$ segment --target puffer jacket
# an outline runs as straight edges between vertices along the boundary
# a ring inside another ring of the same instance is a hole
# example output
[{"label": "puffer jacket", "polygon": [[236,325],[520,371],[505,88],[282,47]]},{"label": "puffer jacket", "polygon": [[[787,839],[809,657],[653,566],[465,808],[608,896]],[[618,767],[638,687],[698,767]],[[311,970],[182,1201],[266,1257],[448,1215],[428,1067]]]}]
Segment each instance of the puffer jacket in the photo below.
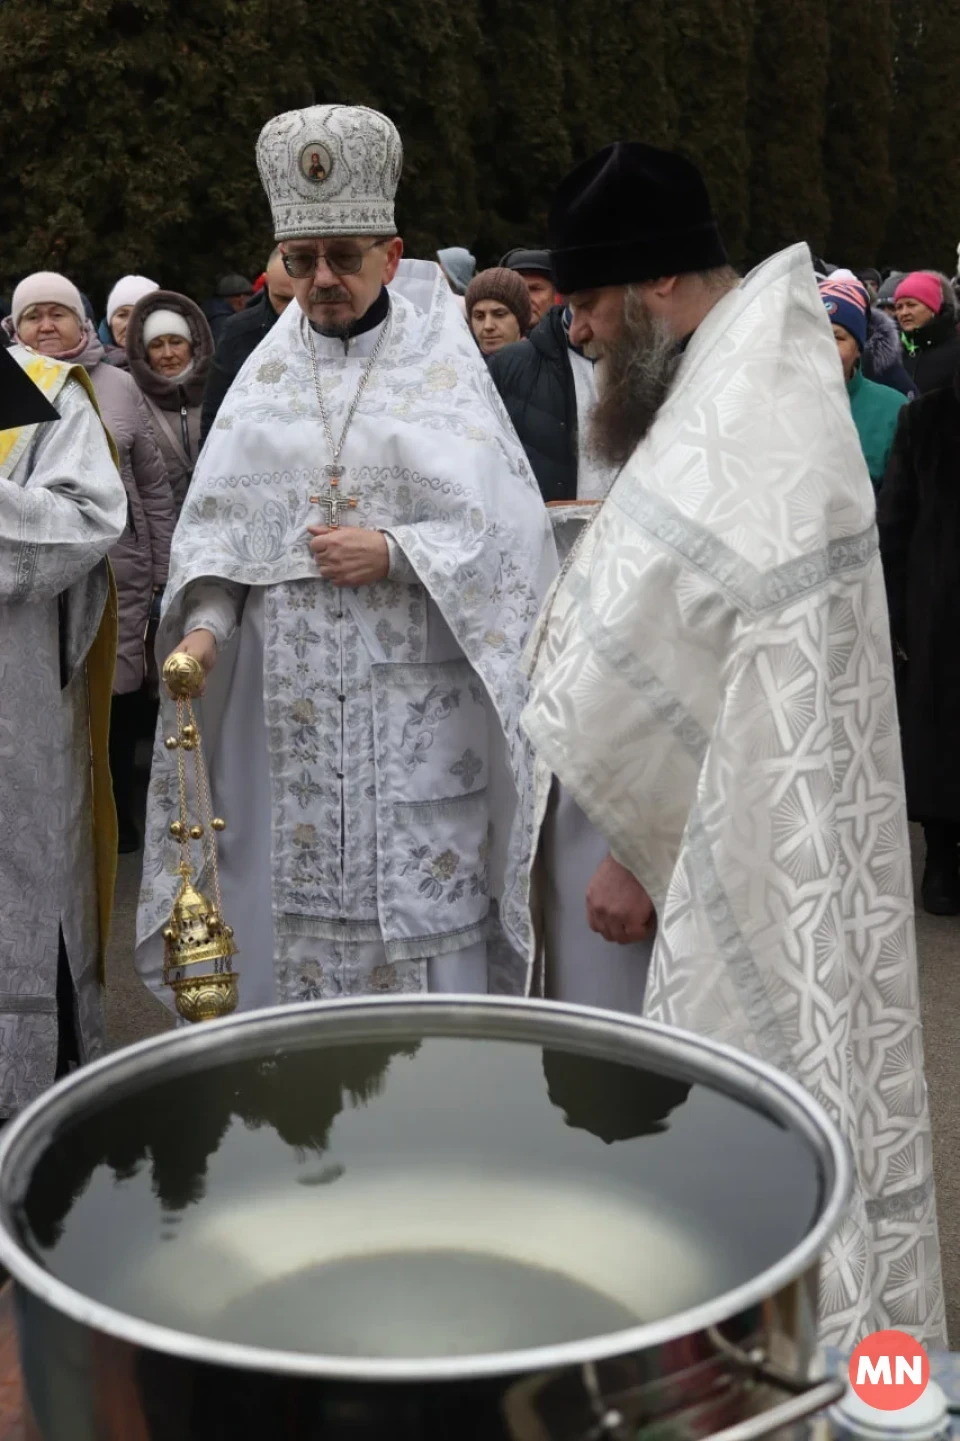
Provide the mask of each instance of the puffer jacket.
[{"label": "puffer jacket", "polygon": [[577,499],[578,439],[576,393],[561,305],[548,311],[526,339],[503,348],[488,359],[489,369],[532,467],[545,502]]},{"label": "puffer jacket", "polygon": [[[148,405],[178,512],[182,506],[200,449],[202,401],[215,346],[209,325],[198,305],[179,293],[158,290],[143,297],[136,305],[130,317],[126,338],[126,349],[130,372]],[[177,311],[188,321],[193,343],[193,360],[190,369],[179,377],[167,378],[153,371],[149,365],[143,340],[144,325],[150,312],[161,309]]]},{"label": "puffer jacket", "polygon": [[109,553],[117,584],[119,609],[118,650],[113,689],[116,695],[136,691],[144,681],[144,641],[155,587],[159,589],[166,584],[170,548],[176,517],[172,493],[148,408],[131,376],[107,362],[102,344],[91,329],[88,346],[78,359],[90,375],[104,421],[117,447],[121,476],[127,495],[127,523],[123,534]]},{"label": "puffer jacket", "polygon": [[899,330],[894,320],[877,307],[873,307],[868,316],[868,336],[862,359],[862,371],[865,379],[886,386],[903,394],[911,401],[919,392],[914,382],[903,367]]}]

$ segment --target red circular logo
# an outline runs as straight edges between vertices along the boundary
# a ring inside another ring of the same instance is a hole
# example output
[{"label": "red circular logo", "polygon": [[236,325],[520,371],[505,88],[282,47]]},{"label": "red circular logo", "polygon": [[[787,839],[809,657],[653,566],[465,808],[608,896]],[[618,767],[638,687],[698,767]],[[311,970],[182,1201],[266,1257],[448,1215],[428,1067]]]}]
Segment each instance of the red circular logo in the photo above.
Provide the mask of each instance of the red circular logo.
[{"label": "red circular logo", "polygon": [[930,1368],[928,1356],[921,1345],[909,1335],[899,1330],[883,1330],[866,1337],[855,1349],[849,1362],[849,1379],[851,1387],[860,1400],[877,1410],[890,1411],[903,1409],[919,1399],[928,1385]]}]

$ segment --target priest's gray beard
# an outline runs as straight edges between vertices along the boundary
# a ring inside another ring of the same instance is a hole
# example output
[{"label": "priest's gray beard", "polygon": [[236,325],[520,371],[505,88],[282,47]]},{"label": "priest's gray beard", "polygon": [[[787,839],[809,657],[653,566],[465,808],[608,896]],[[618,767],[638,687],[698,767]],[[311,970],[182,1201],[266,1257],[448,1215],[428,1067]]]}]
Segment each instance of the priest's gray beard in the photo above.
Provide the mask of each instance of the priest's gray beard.
[{"label": "priest's gray beard", "polygon": [[676,337],[664,320],[652,314],[646,305],[639,287],[629,286],[626,292],[620,332],[614,340],[603,344],[598,363],[598,399],[589,421],[588,446],[591,454],[601,465],[620,468],[649,430],[670,389],[682,356]]}]

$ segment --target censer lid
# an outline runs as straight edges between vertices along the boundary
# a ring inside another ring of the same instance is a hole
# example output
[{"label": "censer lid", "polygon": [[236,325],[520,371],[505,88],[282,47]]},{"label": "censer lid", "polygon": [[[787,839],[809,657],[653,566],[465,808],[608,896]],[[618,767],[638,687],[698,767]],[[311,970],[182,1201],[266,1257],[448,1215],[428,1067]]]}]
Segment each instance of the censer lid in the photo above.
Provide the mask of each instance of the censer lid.
[{"label": "censer lid", "polygon": [[222,916],[204,894],[198,890],[189,876],[184,875],[174,903],[169,923],[164,932],[166,966],[171,970],[190,965],[206,964],[227,959],[237,954],[232,929],[224,924]]}]

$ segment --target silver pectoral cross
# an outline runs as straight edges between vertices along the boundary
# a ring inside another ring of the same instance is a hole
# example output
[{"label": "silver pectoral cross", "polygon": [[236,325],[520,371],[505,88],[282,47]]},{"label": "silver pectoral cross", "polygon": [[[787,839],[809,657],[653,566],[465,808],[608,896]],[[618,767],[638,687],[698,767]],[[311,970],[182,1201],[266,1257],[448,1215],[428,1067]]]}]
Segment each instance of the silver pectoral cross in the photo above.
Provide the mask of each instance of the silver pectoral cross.
[{"label": "silver pectoral cross", "polygon": [[359,502],[357,497],[344,497],[339,494],[339,484],[344,472],[343,466],[329,465],[324,468],[324,472],[328,479],[329,489],[325,494],[309,496],[310,503],[326,509],[325,523],[332,528],[340,527],[340,511],[353,510],[358,507]]}]

